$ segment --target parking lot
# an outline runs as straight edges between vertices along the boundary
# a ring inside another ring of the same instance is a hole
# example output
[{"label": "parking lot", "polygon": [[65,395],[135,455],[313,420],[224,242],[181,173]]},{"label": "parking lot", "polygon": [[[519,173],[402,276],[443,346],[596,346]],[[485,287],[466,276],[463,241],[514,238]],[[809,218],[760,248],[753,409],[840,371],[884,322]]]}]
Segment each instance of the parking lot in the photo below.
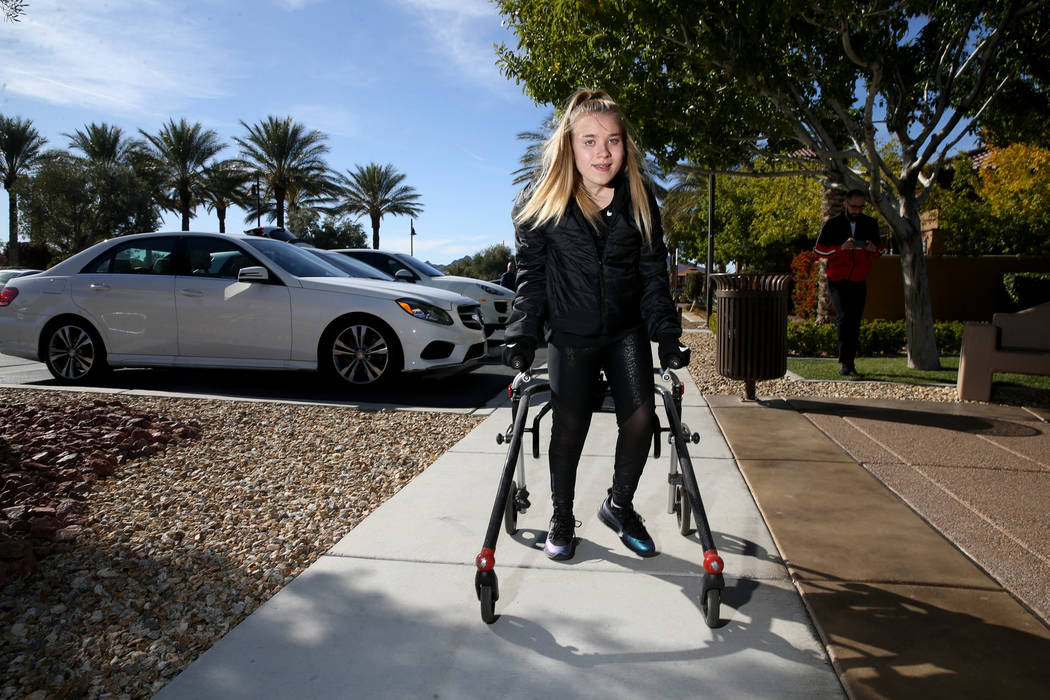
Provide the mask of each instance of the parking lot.
[{"label": "parking lot", "polygon": [[[448,376],[406,375],[386,388],[347,388],[318,373],[293,371],[215,370],[162,368],[114,370],[92,387],[110,391],[137,393],[175,394],[202,397],[354,405],[364,407],[451,411],[469,413],[483,409],[489,404],[503,397],[514,372],[500,363],[501,332],[490,338],[489,357],[470,370]],[[48,388],[63,387],[49,373],[44,364],[0,354],[0,385]],[[545,361],[544,350],[539,350],[537,364]]]}]

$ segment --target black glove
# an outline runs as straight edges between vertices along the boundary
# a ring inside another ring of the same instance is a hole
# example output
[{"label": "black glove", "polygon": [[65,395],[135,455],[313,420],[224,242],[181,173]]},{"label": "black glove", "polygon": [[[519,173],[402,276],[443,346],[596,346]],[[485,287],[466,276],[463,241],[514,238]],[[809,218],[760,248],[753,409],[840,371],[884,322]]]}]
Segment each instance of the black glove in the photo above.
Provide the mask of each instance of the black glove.
[{"label": "black glove", "polygon": [[688,365],[691,359],[691,350],[680,342],[678,336],[666,335],[658,338],[658,353],[661,369],[679,369]]},{"label": "black glove", "polygon": [[502,354],[502,362],[506,365],[517,371],[524,371],[530,368],[534,360],[536,347],[536,343],[532,338],[524,337],[518,338],[506,339]]}]

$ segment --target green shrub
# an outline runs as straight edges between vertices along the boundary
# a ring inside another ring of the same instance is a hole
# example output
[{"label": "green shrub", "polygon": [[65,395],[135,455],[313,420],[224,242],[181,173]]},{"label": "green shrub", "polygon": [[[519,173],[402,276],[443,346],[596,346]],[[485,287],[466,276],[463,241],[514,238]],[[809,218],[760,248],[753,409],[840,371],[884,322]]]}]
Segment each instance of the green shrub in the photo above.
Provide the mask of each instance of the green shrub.
[{"label": "green shrub", "polygon": [[889,321],[881,319],[876,319],[869,322],[862,322],[859,335],[858,354],[864,356],[897,355],[905,351],[907,343],[906,330],[904,321]]},{"label": "green shrub", "polygon": [[[837,336],[834,324],[817,324],[812,321],[788,321],[787,334],[787,351],[789,355],[808,357],[837,355]],[[877,319],[862,322],[859,335],[858,355],[863,356],[891,356],[905,353],[907,345],[906,327],[904,320],[892,321]],[[939,354],[958,354],[961,344],[964,323],[956,321],[934,323],[934,332]]]},{"label": "green shrub", "polygon": [[937,347],[940,354],[959,354],[962,341],[962,337],[965,324],[959,321],[949,321],[947,322],[935,322],[934,327],[934,331]]},{"label": "green shrub", "polygon": [[703,279],[701,275],[697,274],[691,274],[686,276],[685,289],[685,297],[690,301],[704,302],[704,290]]},{"label": "green shrub", "polygon": [[1019,308],[1026,308],[1050,301],[1050,273],[1020,272],[1018,273],[1006,273],[1003,277],[1003,283],[1009,297]]},{"label": "green shrub", "polygon": [[810,320],[803,321],[789,321],[787,329],[787,346],[788,354],[806,356],[837,355],[837,342],[835,328],[833,324],[817,324]]}]

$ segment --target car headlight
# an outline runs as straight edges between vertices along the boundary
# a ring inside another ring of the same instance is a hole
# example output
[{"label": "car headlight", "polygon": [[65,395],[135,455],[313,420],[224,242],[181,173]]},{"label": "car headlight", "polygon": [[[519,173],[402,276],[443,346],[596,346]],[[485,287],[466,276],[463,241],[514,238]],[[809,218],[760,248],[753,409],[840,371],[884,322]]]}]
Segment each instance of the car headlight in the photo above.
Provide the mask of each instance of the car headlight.
[{"label": "car headlight", "polygon": [[480,283],[475,283],[482,291],[489,295],[500,297],[513,295],[510,291],[502,287],[496,287],[492,285]]},{"label": "car headlight", "polygon": [[404,311],[417,318],[445,325],[452,325],[453,321],[449,313],[442,309],[434,305],[412,298],[403,298],[395,301]]}]

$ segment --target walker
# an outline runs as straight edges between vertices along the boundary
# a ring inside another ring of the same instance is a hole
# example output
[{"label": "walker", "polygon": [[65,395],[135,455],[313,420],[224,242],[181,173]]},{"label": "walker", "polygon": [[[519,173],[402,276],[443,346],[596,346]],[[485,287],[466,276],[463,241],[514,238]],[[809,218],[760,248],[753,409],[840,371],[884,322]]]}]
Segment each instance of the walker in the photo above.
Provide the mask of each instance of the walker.
[{"label": "walker", "polygon": [[[720,605],[724,587],[722,559],[716,550],[687,448],[688,442],[699,443],[700,437],[679,420],[684,387],[673,371],[655,368],[656,373],[669,387],[656,383],[655,390],[662,398],[668,425],[662,426],[657,415],[653,441],[653,457],[660,458],[661,433],[669,433],[670,465],[668,476],[668,513],[674,514],[681,534],[686,537],[690,532],[690,520],[694,519],[703,554],[703,574],[698,600],[707,626],[714,628],[720,623]],[[501,524],[509,536],[517,533],[517,515],[526,513],[530,505],[524,470],[523,440],[526,433],[532,433],[532,457],[540,457],[540,420],[550,409],[549,403],[542,407],[530,427],[526,427],[530,401],[535,395],[551,391],[548,382],[534,381],[527,369],[517,374],[508,390],[512,406],[512,425],[495,437],[498,444],[508,443],[508,451],[481,551],[476,558],[475,590],[480,603],[482,620],[490,625],[496,621],[495,604],[499,598],[498,581],[494,570],[496,545]],[[606,382],[602,378],[595,390],[595,411],[613,412],[611,396]]]}]

